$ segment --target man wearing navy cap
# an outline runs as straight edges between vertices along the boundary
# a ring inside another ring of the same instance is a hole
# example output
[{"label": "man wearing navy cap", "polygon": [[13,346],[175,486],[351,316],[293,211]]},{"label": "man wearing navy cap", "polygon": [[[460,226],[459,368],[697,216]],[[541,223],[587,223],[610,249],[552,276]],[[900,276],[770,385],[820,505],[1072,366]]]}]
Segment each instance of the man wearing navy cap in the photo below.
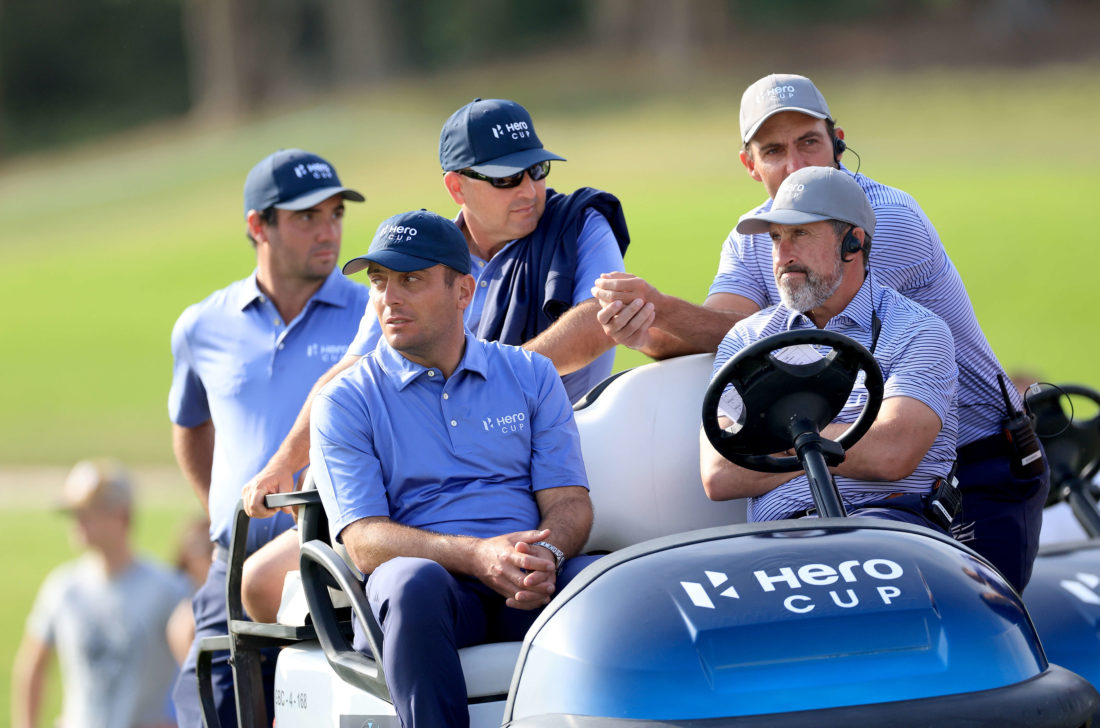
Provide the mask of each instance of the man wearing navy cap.
[{"label": "man wearing navy cap", "polygon": [[[735,230],[742,234],[768,234],[773,245],[773,274],[781,301],[737,323],[719,344],[714,372],[741,349],[767,336],[789,330],[819,328],[849,336],[869,350],[879,364],[884,378],[884,399],[876,419],[864,437],[846,453],[845,462],[832,469],[849,514],[897,520],[944,530],[944,525],[930,518],[925,502],[937,482],[949,476],[954,461],[958,419],[955,397],[958,378],[951,332],[940,318],[892,289],[872,282],[865,273],[877,219],[862,188],[846,172],[828,167],[806,167],[790,175],[779,187],[770,210],[743,215]],[[814,505],[804,473],[761,473],[736,466],[718,454],[703,435],[701,439],[701,473],[708,496],[715,500],[750,497],[749,520],[760,521],[794,518],[812,512]],[[826,437],[836,438],[855,421],[867,400],[866,386],[859,380],[837,418],[823,430]],[[820,357],[811,347],[803,356]]]},{"label": "man wearing navy cap", "polygon": [[[526,349],[480,339],[466,329],[463,317],[477,290],[466,239],[451,221],[429,212],[415,210],[382,222],[366,254],[346,263],[345,274],[366,270],[382,339],[376,347],[315,397],[311,412],[310,462],[333,535],[343,542],[357,567],[369,576],[365,591],[384,633],[382,664],[401,726],[468,726],[466,686],[456,649],[484,642],[521,639],[545,603],[593,557],[574,558],[586,541],[593,517],[577,430],[563,384],[549,359]],[[366,651],[366,640],[357,632],[355,646]]]},{"label": "man wearing navy cap", "polygon": [[[176,459],[209,515],[215,555],[207,580],[192,599],[196,624],[195,641],[182,670],[174,695],[180,726],[202,726],[195,676],[196,644],[206,636],[226,633],[225,593],[226,557],[233,513],[244,483],[266,463],[291,428],[313,382],[344,355],[370,297],[366,287],[345,278],[335,267],[340,251],[345,201],[363,202],[363,195],[342,185],[335,169],[322,157],[297,149],[278,151],[255,165],[243,187],[246,233],[255,248],[257,264],[253,273],[186,309],[175,324],[171,340],[174,364],[169,406]],[[236,725],[231,672],[224,652],[214,657],[214,691],[222,726]],[[250,553],[292,525],[291,516],[281,513],[251,523],[247,542]]]},{"label": "man wearing navy cap", "polygon": [[[999,385],[1008,378],[980,327],[964,284],[931,222],[913,196],[845,168],[841,161],[848,145],[821,92],[809,78],[794,74],[769,74],[750,85],[743,94],[740,110],[741,160],[751,178],[763,184],[769,196],[754,212],[767,212],[781,183],[793,172],[808,166],[834,167],[852,178],[865,192],[878,218],[877,242],[871,257],[871,275],[877,283],[891,287],[941,317],[952,330],[959,372],[958,478],[963,501],[952,530],[955,537],[992,561],[1019,591],[1027,585],[1038,550],[1042,511],[1049,488],[1049,470],[1037,446],[1018,452],[1014,442],[1035,441],[1034,435],[1007,437],[1007,425],[1023,404],[1014,388]],[[771,270],[772,242],[765,234],[742,234],[734,229],[723,245],[717,273],[702,307],[662,293],[640,278],[615,273],[597,282],[601,322],[616,341],[658,358],[715,349],[725,332],[739,319],[780,300]]]}]

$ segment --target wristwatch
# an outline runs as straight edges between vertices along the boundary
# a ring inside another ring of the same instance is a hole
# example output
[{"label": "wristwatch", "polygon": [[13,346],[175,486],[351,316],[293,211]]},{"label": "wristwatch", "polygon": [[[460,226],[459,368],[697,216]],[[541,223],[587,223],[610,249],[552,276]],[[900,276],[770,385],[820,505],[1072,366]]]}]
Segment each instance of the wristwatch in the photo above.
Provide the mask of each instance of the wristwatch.
[{"label": "wristwatch", "polygon": [[564,553],[554,545],[544,541],[540,541],[530,544],[534,546],[540,546],[550,551],[554,556],[556,564],[556,572],[560,573],[565,559]]}]

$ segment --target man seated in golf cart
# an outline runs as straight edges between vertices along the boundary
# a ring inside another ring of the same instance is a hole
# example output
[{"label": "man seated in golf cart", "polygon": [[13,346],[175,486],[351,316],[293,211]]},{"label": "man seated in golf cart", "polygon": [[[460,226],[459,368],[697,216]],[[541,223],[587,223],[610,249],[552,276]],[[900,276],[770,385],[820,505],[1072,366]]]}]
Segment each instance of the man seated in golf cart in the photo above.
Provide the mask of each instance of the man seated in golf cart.
[{"label": "man seated in golf cart", "polygon": [[[482,642],[520,640],[555,592],[593,557],[574,558],[588,537],[593,517],[577,429],[564,387],[549,358],[520,348],[478,339],[464,329],[463,314],[476,289],[465,237],[451,221],[423,210],[391,217],[380,226],[367,253],[344,268],[351,273],[366,268],[383,337],[377,348],[322,390],[311,408],[310,462],[332,532],[345,545],[355,565],[369,577],[364,590],[384,634],[381,663],[401,726],[465,726],[469,721],[466,688],[457,649]],[[356,648],[367,651],[367,639],[357,632]]]},{"label": "man seated in golf cart", "polygon": [[[850,515],[882,517],[946,530],[950,523],[932,518],[928,500],[934,486],[949,475],[954,462],[957,431],[956,389],[958,376],[951,333],[941,318],[889,288],[876,284],[867,264],[876,217],[864,192],[849,175],[829,167],[807,167],[792,174],[780,185],[770,211],[743,216],[735,229],[742,234],[769,233],[773,247],[773,271],[782,301],[736,323],[720,344],[714,365],[716,372],[739,351],[758,340],[783,331],[816,328],[844,334],[868,349],[881,368],[885,382],[883,405],[867,434],[849,450],[843,463],[831,469]],[[717,453],[704,436],[701,441],[701,474],[707,494],[713,501],[749,497],[749,521],[777,520],[814,514],[814,506],[804,473],[766,473],[740,468]],[[856,419],[868,396],[859,380],[842,411],[822,433],[835,440]],[[803,363],[821,355],[810,347],[784,355]],[[727,392],[724,411],[732,421],[738,417],[736,396]]]}]

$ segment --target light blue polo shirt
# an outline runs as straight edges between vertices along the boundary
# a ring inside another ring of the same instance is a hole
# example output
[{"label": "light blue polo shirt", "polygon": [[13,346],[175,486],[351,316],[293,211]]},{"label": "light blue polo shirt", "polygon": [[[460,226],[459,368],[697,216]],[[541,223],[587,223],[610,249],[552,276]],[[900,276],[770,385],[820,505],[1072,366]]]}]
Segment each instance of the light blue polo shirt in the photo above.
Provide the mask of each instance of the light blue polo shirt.
[{"label": "light blue polo shirt", "polygon": [[[268,461],[287,434],[315,381],[344,355],[369,300],[369,290],[334,270],[293,321],[283,322],[274,304],[257,286],[255,274],[214,293],[185,310],[174,326],[171,343],[174,360],[173,378],[168,401],[171,422],[184,427],[194,427],[212,419],[216,431],[209,501],[212,539],[227,547],[235,508],[243,487]],[[293,524],[290,516],[280,513],[272,518],[251,521],[249,541],[250,552]]]},{"label": "light blue polo shirt", "polygon": [[[623,257],[606,217],[590,207],[585,213],[585,222],[578,240],[577,270],[572,298],[573,307],[592,297],[591,288],[602,273],[625,270]],[[515,241],[510,241],[489,262],[471,254],[472,274],[477,280],[474,297],[463,315],[467,330],[476,331],[481,319],[489,283],[500,277],[502,268],[515,250]],[[570,401],[575,402],[610,374],[613,366],[615,349],[613,347],[587,365],[562,377]],[[350,354],[363,355],[373,349],[380,339],[381,331],[377,317],[370,308],[363,318],[354,341],[349,348]]]},{"label": "light blue polo shirt", "polygon": [[[853,300],[826,324],[825,329],[850,337],[870,351],[872,347],[872,309],[877,315],[882,325],[873,354],[882,371],[884,382],[884,399],[899,396],[911,397],[927,405],[941,419],[942,427],[933,443],[912,474],[898,481],[875,482],[834,476],[845,505],[854,506],[879,500],[894,492],[928,494],[934,481],[948,473],[955,458],[958,418],[956,402],[957,374],[951,333],[942,319],[890,288],[865,280]],[[714,365],[715,374],[734,354],[760,339],[783,331],[817,328],[807,316],[789,309],[781,303],[738,322],[719,345]],[[803,473],[767,493],[750,499],[749,521],[764,521],[781,519],[814,506],[806,477]],[[833,422],[854,423],[867,400],[867,390],[860,375],[845,405]]]},{"label": "light blue polo shirt", "polygon": [[311,413],[311,467],[334,535],[361,518],[382,516],[408,526],[446,534],[487,537],[536,528],[541,519],[533,493],[547,488],[588,485],[576,425],[561,382],[548,358],[516,347],[479,340],[467,331],[463,360],[446,381],[438,368],[426,368],[401,356],[383,339],[371,353],[324,388],[315,399]]},{"label": "light blue polo shirt", "polygon": [[[853,178],[867,195],[876,216],[876,229],[871,243],[870,266],[875,282],[892,288],[941,317],[948,325],[953,335],[959,376],[958,398],[960,415],[959,446],[999,433],[1005,410],[997,376],[1003,370],[981,329],[961,277],[949,257],[934,227],[913,197],[900,190],[883,185],[863,175],[853,174]],[[762,308],[779,303],[780,299],[773,272],[771,239],[767,234],[739,235],[733,230],[723,246],[718,270],[709,292],[736,294],[750,299]],[[758,214],[770,210],[773,202],[769,199],[750,214]],[[1022,409],[1021,401],[1012,386],[1009,391],[1017,410]]]}]

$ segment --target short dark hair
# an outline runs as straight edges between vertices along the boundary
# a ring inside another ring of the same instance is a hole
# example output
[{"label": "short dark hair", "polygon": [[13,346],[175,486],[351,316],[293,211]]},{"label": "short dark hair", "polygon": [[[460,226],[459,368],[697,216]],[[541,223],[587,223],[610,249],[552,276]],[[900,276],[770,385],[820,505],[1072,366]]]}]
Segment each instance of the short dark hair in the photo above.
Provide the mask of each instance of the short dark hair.
[{"label": "short dark hair", "polygon": [[[271,226],[277,226],[277,209],[273,206],[270,207],[266,208],[259,213],[261,223]],[[257,242],[246,227],[246,235],[254,248],[257,246]]]}]

